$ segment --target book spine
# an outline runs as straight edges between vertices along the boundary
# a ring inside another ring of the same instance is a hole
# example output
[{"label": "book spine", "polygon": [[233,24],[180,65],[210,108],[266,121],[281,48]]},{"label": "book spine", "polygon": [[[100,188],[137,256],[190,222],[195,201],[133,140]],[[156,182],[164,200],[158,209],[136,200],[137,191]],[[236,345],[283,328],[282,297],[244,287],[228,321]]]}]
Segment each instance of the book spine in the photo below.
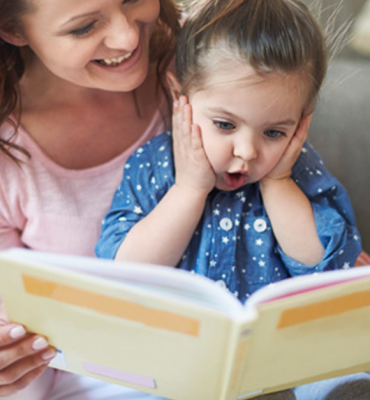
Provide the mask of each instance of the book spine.
[{"label": "book spine", "polygon": [[247,363],[248,352],[252,337],[254,321],[255,320],[241,321],[234,325],[230,340],[230,345],[228,353],[227,361],[225,365],[224,383],[220,400],[234,400],[238,398],[241,379]]}]

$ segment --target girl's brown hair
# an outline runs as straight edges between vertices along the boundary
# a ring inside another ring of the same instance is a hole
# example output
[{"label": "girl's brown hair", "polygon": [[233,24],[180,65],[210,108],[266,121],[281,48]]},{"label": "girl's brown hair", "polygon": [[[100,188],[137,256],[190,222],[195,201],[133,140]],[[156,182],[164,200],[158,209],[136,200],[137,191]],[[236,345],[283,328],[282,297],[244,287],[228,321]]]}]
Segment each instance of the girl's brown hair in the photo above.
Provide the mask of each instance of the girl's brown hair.
[{"label": "girl's brown hair", "polygon": [[276,72],[286,74],[301,72],[312,81],[312,88],[308,102],[312,103],[316,98],[326,74],[327,66],[327,55],[325,38],[320,26],[305,4],[298,0],[195,0],[191,5],[188,19],[185,23],[179,38],[176,62],[178,78],[186,94],[193,88],[197,89],[205,83],[207,73],[213,65],[218,65],[215,55],[219,54],[222,60],[225,53],[249,65],[258,73],[264,75]]},{"label": "girl's brown hair", "polygon": [[[27,154],[25,150],[16,145],[13,140],[18,128],[21,115],[20,101],[18,84],[23,75],[25,67],[20,48],[12,45],[0,39],[0,127],[7,121],[14,127],[14,133],[10,139],[4,139],[0,138],[0,153],[4,153],[12,159],[17,162],[17,158],[12,150],[17,150]],[[161,8],[155,31],[154,31],[151,42],[151,61],[157,61],[157,68],[158,86],[164,91],[169,105],[172,104],[165,84],[165,75],[168,65],[174,57],[177,36],[180,29],[179,23],[180,13],[174,1],[172,0],[159,0]],[[20,21],[22,15],[33,11],[32,2],[28,0],[0,0],[0,30],[7,32],[22,32]],[[14,112],[18,104],[19,114],[14,116],[17,122],[16,123],[9,118]]]}]

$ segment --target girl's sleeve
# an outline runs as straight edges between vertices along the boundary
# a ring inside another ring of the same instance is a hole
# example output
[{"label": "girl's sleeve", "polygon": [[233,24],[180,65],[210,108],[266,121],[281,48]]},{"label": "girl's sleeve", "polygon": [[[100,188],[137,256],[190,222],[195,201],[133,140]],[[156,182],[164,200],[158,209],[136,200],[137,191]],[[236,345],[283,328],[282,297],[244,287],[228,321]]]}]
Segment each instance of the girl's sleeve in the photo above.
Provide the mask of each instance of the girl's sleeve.
[{"label": "girl's sleeve", "polygon": [[309,199],[313,209],[317,232],[325,251],[324,255],[320,263],[310,266],[304,265],[289,257],[278,247],[281,258],[292,276],[322,271],[352,267],[361,251],[361,242],[359,233],[357,229],[354,212],[348,195],[341,183],[328,172],[321,158],[311,145],[306,143],[299,158],[293,168],[292,177]]},{"label": "girl's sleeve", "polygon": [[168,137],[164,136],[169,134],[164,134],[155,138],[139,149],[130,157],[124,167],[124,174],[122,182],[116,191],[113,198],[110,209],[102,221],[101,230],[101,235],[95,248],[95,252],[97,256],[103,258],[114,259],[120,245],[132,227],[142,219],[146,217],[156,206],[173,183],[173,166],[171,152],[171,143]]}]

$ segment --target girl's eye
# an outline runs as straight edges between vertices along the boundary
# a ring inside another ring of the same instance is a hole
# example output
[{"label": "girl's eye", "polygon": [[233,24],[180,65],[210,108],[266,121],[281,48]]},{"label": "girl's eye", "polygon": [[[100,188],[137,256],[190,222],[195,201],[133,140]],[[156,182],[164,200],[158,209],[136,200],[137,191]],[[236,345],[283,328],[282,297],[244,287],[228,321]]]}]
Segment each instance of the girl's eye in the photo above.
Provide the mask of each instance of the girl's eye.
[{"label": "girl's eye", "polygon": [[80,28],[74,30],[69,33],[73,36],[73,37],[78,38],[88,35],[91,31],[93,31],[95,27],[96,21],[94,21],[89,24]]},{"label": "girl's eye", "polygon": [[267,130],[265,131],[264,132],[264,133],[267,137],[272,138],[277,138],[281,136],[286,136],[284,132],[279,131],[275,130]]},{"label": "girl's eye", "polygon": [[227,131],[235,129],[235,125],[229,122],[225,121],[218,121],[216,120],[212,122],[216,125],[220,130]]}]

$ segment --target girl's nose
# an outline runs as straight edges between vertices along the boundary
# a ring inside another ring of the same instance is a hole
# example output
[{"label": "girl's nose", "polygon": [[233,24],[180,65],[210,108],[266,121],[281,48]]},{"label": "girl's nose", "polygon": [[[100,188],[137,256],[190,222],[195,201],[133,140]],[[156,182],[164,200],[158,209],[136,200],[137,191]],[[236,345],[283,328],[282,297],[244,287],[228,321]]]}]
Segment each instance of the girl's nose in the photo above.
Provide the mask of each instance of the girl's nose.
[{"label": "girl's nose", "polygon": [[121,14],[116,16],[114,20],[110,24],[107,29],[107,33],[104,42],[105,46],[111,49],[123,50],[129,52],[135,50],[139,43],[140,29],[136,21],[129,18],[123,14]]},{"label": "girl's nose", "polygon": [[253,138],[239,138],[239,140],[234,142],[234,156],[243,160],[244,161],[251,161],[257,158],[258,152],[258,146],[256,142]]}]

